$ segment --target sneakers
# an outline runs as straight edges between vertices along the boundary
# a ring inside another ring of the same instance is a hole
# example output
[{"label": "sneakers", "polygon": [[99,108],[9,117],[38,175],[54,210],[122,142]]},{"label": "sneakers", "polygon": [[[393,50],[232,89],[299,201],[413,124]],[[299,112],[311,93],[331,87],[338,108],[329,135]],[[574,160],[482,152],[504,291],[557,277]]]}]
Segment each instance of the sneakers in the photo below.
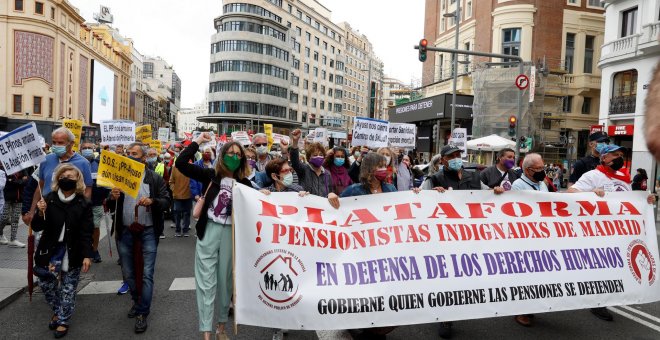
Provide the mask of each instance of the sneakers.
[{"label": "sneakers", "polygon": [[450,322],[440,322],[439,336],[444,339],[450,339],[452,336],[452,323]]},{"label": "sneakers", "polygon": [[613,317],[611,313],[605,308],[603,307],[599,307],[601,308],[592,308],[590,311],[600,319],[606,321],[613,321]]},{"label": "sneakers", "polygon": [[134,303],[131,308],[127,314],[127,317],[130,318],[135,318],[137,314],[136,310],[136,306]]},{"label": "sneakers", "polygon": [[183,237],[187,237],[186,238],[190,236],[188,232],[184,232],[183,235]]},{"label": "sneakers", "polygon": [[145,332],[148,326],[147,320],[147,316],[143,315],[137,315],[136,317],[134,331],[139,334]]},{"label": "sneakers", "polygon": [[179,232],[176,232],[174,236],[176,237],[180,237],[183,235]]},{"label": "sneakers", "polygon": [[166,237],[164,233],[160,235],[159,238],[160,239],[165,239]]},{"label": "sneakers", "polygon": [[0,237],[0,245],[7,245],[9,242],[9,240],[3,235],[1,236]]},{"label": "sneakers", "polygon": [[93,264],[94,263],[98,263],[102,262],[102,260],[100,254],[97,249],[97,252],[96,250],[92,259]]},{"label": "sneakers", "polygon": [[175,228],[176,226],[173,222],[170,226],[170,228]]},{"label": "sneakers", "polygon": [[25,248],[26,246],[25,244],[17,240],[12,241],[8,242],[8,246],[14,248]]},{"label": "sneakers", "polygon": [[126,294],[129,290],[129,287],[127,283],[126,282],[122,282],[122,285],[117,292],[117,295],[122,295]]}]

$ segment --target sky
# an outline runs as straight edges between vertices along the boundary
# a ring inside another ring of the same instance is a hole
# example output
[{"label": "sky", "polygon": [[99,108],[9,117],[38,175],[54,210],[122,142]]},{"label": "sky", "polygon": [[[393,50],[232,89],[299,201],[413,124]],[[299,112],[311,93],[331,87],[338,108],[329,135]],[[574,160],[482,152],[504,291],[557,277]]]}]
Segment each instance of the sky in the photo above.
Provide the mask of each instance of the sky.
[{"label": "sky", "polygon": [[[68,0],[72,5],[80,9],[81,15],[89,22],[93,22],[93,14],[98,12],[101,4],[110,8],[114,18],[112,26],[124,36],[133,39],[134,45],[141,54],[151,56],[160,56],[173,66],[182,82],[182,107],[192,107],[198,103],[203,103],[208,86],[211,35],[215,33],[213,19],[222,14],[222,0],[194,0],[190,1],[170,0]],[[335,24],[345,20],[355,29],[366,35],[372,44],[377,55],[384,63],[386,75],[407,83],[420,78],[422,65],[417,59],[417,51],[412,48],[422,38],[424,17],[424,0],[408,0],[404,2],[388,0],[318,0],[333,12],[331,18]]]}]

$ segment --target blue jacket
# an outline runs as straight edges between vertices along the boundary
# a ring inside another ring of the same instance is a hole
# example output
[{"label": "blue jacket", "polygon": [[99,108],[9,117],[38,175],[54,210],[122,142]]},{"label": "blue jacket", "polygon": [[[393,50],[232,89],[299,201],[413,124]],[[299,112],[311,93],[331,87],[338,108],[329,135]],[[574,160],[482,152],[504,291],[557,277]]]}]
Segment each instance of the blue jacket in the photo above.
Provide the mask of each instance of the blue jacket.
[{"label": "blue jacket", "polygon": [[[367,189],[366,189],[362,183],[357,183],[349,186],[341,193],[340,197],[348,197],[368,195],[372,193]],[[394,185],[382,182],[381,187],[383,193],[394,192],[398,191]]]}]

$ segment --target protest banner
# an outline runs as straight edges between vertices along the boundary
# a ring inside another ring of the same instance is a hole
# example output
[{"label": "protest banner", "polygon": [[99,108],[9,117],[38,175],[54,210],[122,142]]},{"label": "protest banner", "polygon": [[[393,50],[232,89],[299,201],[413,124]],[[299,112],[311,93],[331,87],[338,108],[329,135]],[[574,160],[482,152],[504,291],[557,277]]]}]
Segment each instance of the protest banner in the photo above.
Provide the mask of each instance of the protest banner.
[{"label": "protest banner", "polygon": [[151,125],[146,124],[148,125],[144,125],[137,127],[136,132],[136,140],[142,143],[147,144],[151,143],[151,142],[153,138],[152,133],[152,129]]},{"label": "protest banner", "polygon": [[410,148],[415,148],[416,144],[416,127],[414,124],[396,123],[389,123],[389,132],[388,136],[389,146],[393,147]]},{"label": "protest banner", "polygon": [[39,135],[34,122],[24,125],[10,132],[6,133],[0,137],[0,161],[4,168],[6,175],[11,175],[23,169],[37,165],[44,161],[46,156],[43,151]]},{"label": "protest banner", "polygon": [[273,144],[281,144],[282,139],[283,140],[287,143],[290,143],[290,140],[289,136],[287,136],[280,134],[274,133],[273,136]]},{"label": "protest banner", "polygon": [[658,249],[652,205],[646,203],[647,192],[607,193],[603,199],[591,193],[564,194],[523,191],[497,195],[487,191],[414,192],[409,191],[345,198],[340,199],[341,209],[333,209],[325,198],[310,195],[302,198],[295,193],[272,193],[268,196],[238,183],[233,190],[233,210],[252,212],[234,214],[235,251],[236,289],[236,319],[238,323],[266,327],[313,330],[346,329],[414,324],[653,302],[660,299],[660,282],[657,271]]},{"label": "protest banner", "polygon": [[328,132],[326,128],[316,128],[314,132],[313,138],[313,142],[316,143],[320,143],[327,147],[329,144],[328,136]]},{"label": "protest banner", "polygon": [[[204,143],[200,146],[200,150],[208,146],[209,147],[216,148],[217,142],[215,132],[211,131],[206,132],[210,135],[211,141],[209,142]],[[193,141],[197,139],[202,132],[203,131],[193,131],[192,135],[192,139]]]},{"label": "protest banner", "polygon": [[72,150],[76,152],[79,150],[81,139],[83,124],[82,120],[69,119],[65,119],[62,121],[62,125],[72,132],[75,138]]},{"label": "protest banner", "polygon": [[101,132],[101,145],[126,145],[135,142],[136,133],[135,132],[135,123],[130,121],[105,121],[100,124]]},{"label": "protest banner", "polygon": [[169,141],[175,141],[176,139],[176,133],[174,132],[170,132],[170,136]]},{"label": "protest banner", "polygon": [[103,149],[100,156],[99,165],[97,176],[97,185],[110,188],[116,187],[126,194],[134,198],[137,198],[145,168],[145,164]]},{"label": "protest banner", "polygon": [[367,118],[355,117],[354,123],[352,141],[352,146],[365,146],[373,148],[387,147],[388,145],[389,122]]},{"label": "protest banner", "polygon": [[462,150],[461,154],[461,158],[467,158],[467,128],[455,128],[450,137],[448,141],[449,144],[454,145]]},{"label": "protest banner", "polygon": [[235,131],[231,133],[231,137],[233,141],[239,142],[242,146],[247,146],[252,144],[251,139],[247,132],[245,131]]},{"label": "protest banner", "polygon": [[162,148],[162,144],[160,140],[152,140],[150,143],[150,147],[155,149],[160,153]]},{"label": "protest banner", "polygon": [[268,147],[267,145],[269,151],[270,150],[274,142],[273,135],[273,125],[271,124],[264,124],[264,133],[265,133],[267,137]]},{"label": "protest banner", "polygon": [[162,127],[158,129],[157,139],[161,141],[167,141],[169,137],[170,133],[170,132],[169,128],[163,127]]}]

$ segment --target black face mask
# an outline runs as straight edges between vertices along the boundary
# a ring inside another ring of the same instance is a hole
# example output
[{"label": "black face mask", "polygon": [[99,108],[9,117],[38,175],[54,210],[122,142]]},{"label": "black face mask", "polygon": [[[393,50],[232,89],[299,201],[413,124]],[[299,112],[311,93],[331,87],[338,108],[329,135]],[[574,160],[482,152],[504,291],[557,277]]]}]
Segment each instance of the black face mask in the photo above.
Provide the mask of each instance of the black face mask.
[{"label": "black face mask", "polygon": [[534,172],[534,173],[532,177],[535,181],[540,182],[544,180],[546,176],[545,172],[546,171],[542,170],[538,172]]},{"label": "black face mask", "polygon": [[63,191],[70,191],[75,189],[77,185],[77,181],[71,179],[65,178],[63,178],[58,180],[58,184],[59,188]]},{"label": "black face mask", "polygon": [[624,161],[622,157],[618,157],[613,160],[611,165],[609,165],[610,168],[616,171],[617,171],[623,167],[624,163]]}]

